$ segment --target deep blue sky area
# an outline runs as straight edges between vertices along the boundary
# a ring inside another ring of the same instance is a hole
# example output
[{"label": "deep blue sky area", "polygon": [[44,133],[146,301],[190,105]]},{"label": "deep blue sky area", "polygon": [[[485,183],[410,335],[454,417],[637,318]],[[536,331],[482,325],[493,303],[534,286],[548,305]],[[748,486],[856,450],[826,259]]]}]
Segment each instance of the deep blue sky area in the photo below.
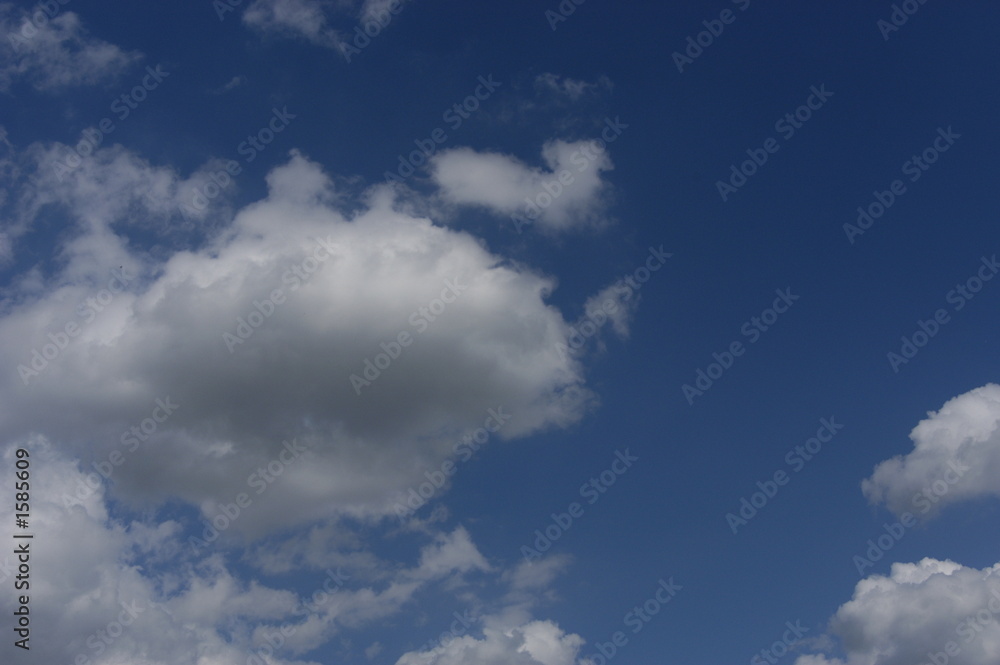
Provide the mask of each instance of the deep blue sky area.
[{"label": "deep blue sky area", "polygon": [[[996,2],[767,3],[756,0],[661,2],[404,2],[368,45],[352,53],[356,30],[381,1],[247,0],[218,15],[232,0],[124,4],[71,0],[19,51],[5,35],[0,66],[2,313],[5,466],[30,440],[54,517],[119,534],[92,557],[109,565],[102,581],[62,578],[66,596],[39,590],[35,654],[100,663],[138,657],[148,633],[152,662],[243,663],[262,644],[261,627],[298,626],[273,663],[676,665],[917,665],[955,639],[958,665],[997,663],[996,638],[963,641],[954,628],[999,588],[1000,409],[997,382],[1000,235],[997,231]],[[217,339],[306,247],[317,223],[339,230],[342,256],[320,270],[308,303],[293,298],[235,354]],[[427,300],[449,269],[497,273],[510,271],[441,317],[375,384],[355,397],[346,379]],[[151,399],[169,391],[182,399],[183,408],[77,513],[64,507],[57,488],[105,457],[124,426],[148,416]],[[316,451],[245,511],[252,516],[202,550],[188,547],[254,468],[287,436],[313,437]],[[101,261],[139,276],[45,374],[26,382],[18,369],[107,277]],[[546,161],[542,151],[585,147],[611,125],[623,128],[589,170],[523,229],[511,219],[571,162]],[[142,587],[171,609],[99,651],[86,643],[105,620],[74,618],[86,596],[96,617]],[[935,509],[861,571],[856,561],[955,459],[972,467]],[[566,343],[610,286],[632,294],[571,359],[538,351],[553,334]],[[450,458],[458,471],[404,524],[385,505]],[[354,572],[337,615],[312,613],[298,604],[336,564]],[[468,460],[448,451],[502,402],[514,419]],[[54,177],[51,155],[66,155],[106,117],[115,126],[65,179]],[[240,171],[194,220],[181,209],[232,159]],[[683,587],[636,634],[627,613],[654,596],[662,579]],[[529,567],[524,552],[575,501],[583,511]],[[636,460],[590,503],[580,489],[627,450]],[[123,119],[112,105],[157,68],[168,75]],[[734,514],[778,473],[787,481],[734,530]],[[5,34],[14,34],[39,5],[0,3]],[[427,646],[462,610],[478,617],[454,643]],[[831,420],[843,426],[809,459],[794,451]],[[394,190],[384,177],[426,144],[435,146]],[[261,151],[243,143],[283,112],[291,119]],[[484,79],[500,84],[457,123],[447,111],[482,90]],[[885,598],[858,583],[887,575]],[[672,255],[651,273],[642,268],[658,249]],[[788,622],[808,628],[804,638],[783,642]],[[45,565],[67,545],[51,536]],[[396,217],[374,202],[389,196]],[[15,592],[4,582],[4,614]]]}]

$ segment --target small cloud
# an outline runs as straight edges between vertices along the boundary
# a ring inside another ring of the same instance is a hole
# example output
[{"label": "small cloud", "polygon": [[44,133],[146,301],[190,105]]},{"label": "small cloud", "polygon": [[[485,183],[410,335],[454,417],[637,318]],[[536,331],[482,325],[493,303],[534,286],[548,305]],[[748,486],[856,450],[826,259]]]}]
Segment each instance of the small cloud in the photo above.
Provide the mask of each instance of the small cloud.
[{"label": "small cloud", "polygon": [[299,37],[317,45],[329,48],[339,48],[341,40],[337,32],[328,23],[324,10],[327,3],[316,0],[255,0],[245,11],[242,18],[245,24],[264,33],[288,37]]},{"label": "small cloud", "polygon": [[602,75],[593,83],[561,76],[547,72],[537,76],[534,83],[536,91],[560,97],[564,97],[573,102],[577,101],[586,95],[597,95],[602,92],[609,91],[613,88],[613,82],[606,76]]},{"label": "small cloud", "polygon": [[542,157],[547,168],[541,169],[529,166],[512,156],[497,153],[477,152],[469,148],[452,149],[436,155],[431,162],[433,180],[441,188],[444,199],[454,204],[481,206],[499,215],[510,215],[520,233],[523,225],[536,224],[543,232],[555,232],[603,226],[608,186],[601,174],[614,167],[604,147],[593,141],[568,142],[558,140],[546,142],[542,150]]},{"label": "small cloud", "polygon": [[989,496],[1000,496],[1000,384],[987,384],[951,399],[936,412],[931,412],[909,433],[915,447],[907,455],[898,455],[877,465],[871,477],[862,482],[864,495],[874,504],[883,503],[897,516],[907,512],[920,516],[934,517],[946,504]]},{"label": "small cloud", "polygon": [[211,90],[211,94],[219,95],[224,94],[247,83],[247,77],[240,75],[233,77],[229,82],[215,89]]},{"label": "small cloud", "polygon": [[381,653],[383,649],[382,645],[376,641],[371,645],[364,650],[365,655],[368,660],[371,660]]},{"label": "small cloud", "polygon": [[0,91],[7,92],[14,81],[23,78],[36,90],[49,92],[68,88],[99,84],[115,80],[125,69],[143,57],[137,52],[127,52],[112,44],[91,36],[74,12],[65,12],[40,25],[33,23],[27,15],[15,16],[11,5],[0,3],[0,31],[7,36],[0,43]]}]

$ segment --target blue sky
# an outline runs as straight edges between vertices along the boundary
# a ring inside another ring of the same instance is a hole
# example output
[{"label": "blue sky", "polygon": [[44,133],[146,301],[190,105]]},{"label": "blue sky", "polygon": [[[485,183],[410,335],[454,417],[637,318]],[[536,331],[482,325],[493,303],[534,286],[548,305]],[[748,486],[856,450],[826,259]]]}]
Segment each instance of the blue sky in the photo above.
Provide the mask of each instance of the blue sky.
[{"label": "blue sky", "polygon": [[[4,537],[32,533],[29,586],[16,586],[16,555],[0,561],[5,662],[253,664],[544,665],[779,663],[786,665],[994,665],[1000,657],[1000,572],[995,525],[1000,491],[1000,389],[996,378],[1000,238],[988,183],[997,155],[991,2],[840,3],[802,8],[748,0],[685,3],[513,2],[496,5],[385,0],[227,0],[110,7],[85,0],[0,4],[0,349],[0,431]],[[16,492],[29,492],[28,527],[17,527]],[[30,632],[17,636],[14,616],[27,606]]]}]

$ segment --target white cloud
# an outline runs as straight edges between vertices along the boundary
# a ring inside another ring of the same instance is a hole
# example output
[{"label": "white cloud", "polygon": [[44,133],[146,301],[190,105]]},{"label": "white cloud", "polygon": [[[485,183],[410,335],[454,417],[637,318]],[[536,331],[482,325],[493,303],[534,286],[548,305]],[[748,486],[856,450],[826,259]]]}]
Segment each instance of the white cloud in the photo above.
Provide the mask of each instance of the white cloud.
[{"label": "white cloud", "polygon": [[419,568],[415,571],[414,576],[418,579],[435,579],[452,572],[463,573],[472,570],[489,571],[491,567],[472,542],[469,534],[464,528],[460,527],[450,534],[440,534],[433,545],[427,546],[421,553]]},{"label": "white cloud", "polygon": [[[237,187],[231,183],[211,200],[197,198],[209,187],[217,187],[212,178],[225,171],[222,160],[210,160],[184,180],[171,168],[154,166],[117,144],[107,146],[94,128],[83,129],[79,142],[74,145],[58,143],[33,143],[20,152],[10,149],[0,159],[0,178],[15,195],[6,201],[0,198],[0,211],[4,219],[4,237],[10,250],[19,238],[29,231],[43,210],[57,208],[73,216],[82,233],[75,242],[56,248],[58,259],[67,265],[60,275],[61,281],[107,280],[109,267],[123,265],[137,269],[142,256],[129,254],[122,239],[137,230],[156,233],[161,241],[211,231],[214,225],[222,223],[227,201]],[[10,259],[10,252],[0,252],[0,259]],[[113,223],[119,227],[115,232],[111,228]],[[24,275],[19,278],[24,289]]]},{"label": "white cloud", "polygon": [[[65,11],[46,21],[35,21],[15,10],[13,5],[3,2],[0,6],[0,30],[5,36],[0,45],[0,91],[8,91],[15,80],[23,78],[37,90],[46,91],[103,83],[113,80],[123,71],[142,56],[136,52],[127,52],[114,45],[91,36],[83,27],[76,13]],[[44,12],[38,11],[33,16],[47,16]]]},{"label": "white cloud", "polygon": [[[484,619],[484,632],[460,651],[500,662],[571,664],[582,641],[530,613],[565,560],[504,573],[491,566],[463,527],[440,531],[441,507],[417,528],[395,533],[426,542],[412,565],[382,559],[370,549],[370,522],[394,514],[392,499],[451,457],[462,434],[482,425],[490,407],[512,415],[496,435],[505,439],[576,422],[593,402],[579,362],[560,353],[571,327],[546,300],[556,282],[494,254],[472,236],[395,209],[390,187],[376,187],[360,210],[316,165],[297,153],[266,177],[270,193],[190,249],[137,251],[128,234],[157,232],[209,166],[187,179],[137,158],[120,146],[102,147],[60,178],[50,164],[67,146],[35,144],[12,165],[33,169],[35,184],[9,205],[23,231],[54,205],[67,217],[53,266],[37,266],[7,287],[0,322],[0,357],[16,368],[73,321],[81,329],[26,386],[15,370],[0,378],[0,438],[32,442],[38,453],[39,494],[50,498],[32,511],[53,542],[70,543],[39,559],[41,621],[61,628],[43,654],[51,661],[70,661],[82,651],[97,665],[119,662],[240,663],[280,625],[294,626],[282,653],[301,657],[341,633],[392,617],[430,585],[461,593],[464,602],[482,605],[463,578],[473,574],[500,574],[509,587],[499,612]],[[243,561],[269,574],[314,570],[319,584],[329,569],[344,567],[352,581],[318,606],[291,589],[274,588],[237,575],[218,552],[245,536],[264,536]],[[150,517],[164,500],[177,499],[199,508],[208,521],[242,492],[252,499],[217,543],[192,551],[188,537],[208,526]],[[126,634],[98,655],[85,641],[121,613],[120,600],[150,607]],[[231,355],[222,337],[280,287],[287,299]],[[349,380],[403,330],[414,340],[359,396]],[[119,264],[133,277],[90,321],[81,320],[78,305],[97,294]],[[154,422],[156,399],[181,405],[138,442],[129,428]],[[331,256],[311,264],[312,274],[289,278],[319,246],[321,238]],[[460,643],[429,650],[431,662],[453,662]],[[450,282],[460,284],[457,298],[439,311],[433,306]],[[94,464],[110,470],[110,482],[85,489]],[[258,494],[248,480],[263,469],[275,475]],[[283,441],[303,444],[302,458],[285,461]],[[135,505],[145,519],[129,522],[114,516]],[[311,527],[278,543],[277,537],[304,523]],[[127,502],[112,513],[108,497]],[[125,459],[110,465],[113,450]]]},{"label": "white cloud", "polygon": [[247,78],[244,74],[235,76],[226,83],[219,87],[211,90],[211,93],[217,95],[227,93],[243,85],[247,82]]},{"label": "white cloud", "polygon": [[[370,24],[384,28],[406,0],[365,0],[362,4],[355,0],[254,0],[243,13],[243,20],[245,24],[263,33],[277,36],[302,38],[316,45],[337,50],[347,55],[349,44],[356,29],[363,29]],[[350,21],[354,22],[346,32],[331,26],[330,18],[336,16],[350,16]],[[368,29],[369,34],[378,34],[373,27]]]},{"label": "white cloud", "polygon": [[968,499],[1000,495],[1000,385],[988,384],[951,399],[938,412],[931,412],[909,433],[915,448],[904,456],[896,456],[877,465],[871,477],[863,481],[862,488],[867,498],[874,503],[885,503],[890,510],[898,515],[908,511],[919,517],[936,515],[944,506]]},{"label": "white cloud", "polygon": [[336,30],[329,25],[325,11],[332,3],[319,0],[255,0],[243,13],[243,20],[247,25],[266,33],[301,37],[317,45],[329,48],[339,48],[342,41]]},{"label": "white cloud", "polygon": [[525,624],[502,629],[490,627],[483,628],[483,637],[478,639],[471,636],[459,637],[444,644],[424,652],[412,652],[404,654],[395,665],[467,665],[471,663],[478,665],[573,665],[580,648],[584,642],[578,635],[565,633],[552,621],[532,621]]},{"label": "white cloud", "polygon": [[951,665],[996,665],[1000,655],[1000,564],[981,570],[966,567],[952,562],[926,558],[918,563],[894,563],[888,577],[874,575],[857,583],[852,600],[842,606],[831,621],[829,630],[841,641],[846,660],[815,653],[799,657],[794,665],[921,665],[932,662],[931,656],[936,655],[938,662],[947,662]]},{"label": "white cloud", "polygon": [[508,582],[513,592],[542,589],[548,587],[556,577],[567,569],[572,559],[569,555],[560,554],[558,555],[550,555],[537,562],[522,560],[518,566],[504,574],[504,580]]},{"label": "white cloud", "polygon": [[535,78],[535,88],[539,91],[566,98],[573,103],[588,94],[596,94],[602,91],[610,90],[613,86],[612,82],[606,76],[602,76],[592,83],[586,81],[573,79],[569,77],[563,77],[546,71]]},{"label": "white cloud", "polygon": [[614,168],[605,148],[592,141],[568,142],[557,140],[545,143],[541,152],[546,169],[530,167],[514,157],[497,153],[480,153],[468,148],[457,148],[439,153],[431,159],[432,176],[447,201],[461,205],[482,206],[499,215],[519,215],[545,232],[556,232],[585,227],[598,227],[604,224],[608,185],[602,180],[601,173]]},{"label": "white cloud", "polygon": [[[10,306],[0,320],[0,355],[11,369],[25,363],[70,321],[81,325],[80,333],[26,386],[15,370],[0,378],[0,434],[8,439],[41,433],[89,461],[105,460],[129,428],[150,417],[157,398],[169,398],[180,406],[114,474],[116,496],[155,503],[173,496],[200,507],[208,518],[243,491],[254,499],[229,532],[259,535],[299,523],[348,516],[376,519],[393,513],[393,499],[452,456],[462,434],[482,425],[488,409],[501,407],[512,417],[497,434],[506,439],[577,421],[595,400],[584,384],[582,364],[558,351],[569,335],[569,324],[545,300],[555,281],[493,255],[474,237],[395,211],[386,187],[372,196],[370,206],[349,220],[336,208],[340,196],[318,166],[298,155],[268,176],[270,196],[240,211],[233,223],[197,249],[166,253],[162,259],[131,250],[126,221],[143,226],[154,208],[176,200],[181,183],[171,171],[155,169],[115,149],[89,159],[62,188],[46,189],[46,195],[69,204],[79,229],[66,235],[55,274],[38,271],[9,290]],[[88,323],[79,319],[78,305],[97,294],[119,264],[138,276]],[[279,287],[287,297],[247,340],[227,347],[224,332],[235,338],[239,324]],[[352,379],[403,332],[411,334],[411,344],[368,386],[352,384]],[[281,466],[281,481],[251,486],[251,476],[276,461],[293,438],[308,449],[307,461]],[[160,192],[163,196],[136,208],[137,188]],[[456,282],[461,291],[455,302],[437,310],[442,295]],[[332,248],[332,259],[315,260],[319,237]],[[306,280],[289,271],[304,265],[315,270]]]},{"label": "white cloud", "polygon": [[[246,662],[247,657],[284,627],[282,652],[269,664],[286,665],[295,662],[279,656],[308,652],[342,631],[367,625],[397,613],[429,582],[488,566],[463,528],[439,535],[423,549],[419,563],[409,568],[383,562],[388,579],[370,587],[338,572],[335,586],[321,573],[304,594],[240,578],[219,554],[194,557],[186,544],[183,525],[174,520],[125,521],[112,515],[104,488],[99,484],[84,496],[89,474],[41,436],[20,442],[29,453],[31,475],[30,546],[30,608],[35,628],[30,645],[37,662],[75,662],[78,655],[88,656],[92,665],[112,665],[121,662],[187,664]],[[3,491],[13,497],[15,449],[8,445],[0,459]],[[0,582],[10,585],[17,557],[0,554]],[[16,608],[14,594],[0,596],[0,611],[10,617]],[[14,648],[8,639],[0,649],[0,657],[14,662]],[[14,505],[0,506],[0,518],[12,525]],[[136,618],[116,627],[125,607],[130,607]]]},{"label": "white cloud", "polygon": [[619,338],[624,339],[628,337],[631,320],[637,308],[638,296],[632,297],[631,289],[622,288],[619,282],[606,287],[587,299],[584,307],[585,317],[596,322],[604,321],[602,314],[611,322],[613,330]]}]

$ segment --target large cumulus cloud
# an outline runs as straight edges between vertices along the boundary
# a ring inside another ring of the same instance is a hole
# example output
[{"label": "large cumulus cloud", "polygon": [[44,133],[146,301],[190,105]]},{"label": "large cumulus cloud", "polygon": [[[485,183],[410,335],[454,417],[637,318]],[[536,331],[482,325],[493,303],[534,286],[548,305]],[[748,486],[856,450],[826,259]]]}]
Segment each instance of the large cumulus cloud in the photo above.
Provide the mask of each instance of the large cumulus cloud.
[{"label": "large cumulus cloud", "polygon": [[[130,159],[101,162],[101,152],[94,160],[115,173],[116,190],[87,186],[88,167],[73,172],[64,188],[82,222],[61,247],[58,270],[38,271],[8,290],[0,326],[0,357],[8,370],[1,378],[0,433],[6,440],[40,434],[65,444],[89,464],[101,464],[117,451],[126,455],[110,478],[119,497],[156,502],[172,496],[200,505],[207,516],[261,479],[269,466],[282,474],[235,529],[258,534],[293,522],[345,515],[373,519],[392,511],[391,500],[448,457],[464,432],[482,426],[491,408],[511,414],[497,435],[508,438],[577,421],[595,398],[585,387],[580,360],[558,350],[570,331],[560,312],[545,302],[555,281],[492,253],[474,237],[395,210],[388,188],[375,189],[359,212],[351,214],[321,167],[297,154],[268,176],[269,196],[239,212],[231,224],[195,249],[157,255],[134,250],[125,234],[113,225],[117,215],[135,215],[135,206],[108,201],[136,196],[126,183],[155,183],[164,202],[178,199],[178,179]],[[65,346],[37,375],[23,373],[36,350]],[[307,463],[277,464],[291,443],[307,451]],[[71,339],[59,337],[69,321],[79,325]],[[149,214],[162,212],[148,194],[143,202]],[[168,399],[178,405],[166,419],[161,405]],[[140,445],[127,433],[135,426],[143,432]],[[119,267],[129,279],[114,281]],[[410,344],[396,348],[403,332]]]},{"label": "large cumulus cloud", "polygon": [[814,654],[799,657],[794,665],[921,665],[935,662],[956,665],[995,665],[1000,659],[1000,564],[982,570],[963,566],[957,563],[926,558],[917,563],[894,563],[889,576],[874,575],[858,582],[852,600],[842,605],[830,623],[831,633],[840,639],[847,660]]}]

